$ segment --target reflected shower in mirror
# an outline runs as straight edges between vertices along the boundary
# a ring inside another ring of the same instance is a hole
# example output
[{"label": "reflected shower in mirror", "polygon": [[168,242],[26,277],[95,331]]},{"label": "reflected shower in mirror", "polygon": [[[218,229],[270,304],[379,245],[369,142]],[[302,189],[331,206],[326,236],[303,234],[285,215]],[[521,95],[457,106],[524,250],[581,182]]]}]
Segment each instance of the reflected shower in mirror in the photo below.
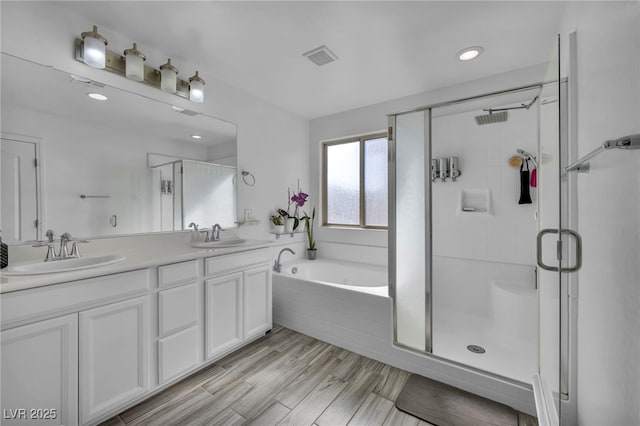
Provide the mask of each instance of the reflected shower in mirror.
[{"label": "reflected shower in mirror", "polygon": [[218,164],[182,159],[169,163],[153,166],[151,170],[154,187],[161,188],[159,198],[153,211],[154,226],[163,231],[187,229],[191,223],[207,226],[213,226],[213,220],[224,229],[235,226],[236,196],[236,167]]},{"label": "reflected shower in mirror", "polygon": [[[2,238],[10,244],[41,239],[47,228],[81,237],[91,237],[182,230],[189,216],[203,226],[219,223],[231,227],[236,219],[236,125],[225,121],[5,54],[2,54]],[[189,169],[193,166],[200,172],[209,170],[225,177],[224,190],[215,183],[207,190],[209,184],[195,178],[184,179],[179,189],[192,200],[208,200],[206,205],[196,202],[180,203],[180,220],[169,214],[163,202],[176,188],[175,178],[165,178],[157,165],[180,161]]]}]

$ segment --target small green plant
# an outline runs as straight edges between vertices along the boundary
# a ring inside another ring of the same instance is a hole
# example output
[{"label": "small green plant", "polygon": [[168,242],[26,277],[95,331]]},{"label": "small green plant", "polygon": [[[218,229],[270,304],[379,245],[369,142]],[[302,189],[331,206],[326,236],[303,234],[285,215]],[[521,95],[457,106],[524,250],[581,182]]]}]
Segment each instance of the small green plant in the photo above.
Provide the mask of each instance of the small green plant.
[{"label": "small green plant", "polygon": [[305,231],[307,236],[308,242],[308,250],[316,250],[316,245],[313,234],[313,230],[316,211],[315,206],[310,217],[305,213],[304,217],[302,218],[305,222]]},{"label": "small green plant", "polygon": [[279,226],[284,225],[283,219],[281,215],[272,215],[271,217],[271,221],[274,225]]}]

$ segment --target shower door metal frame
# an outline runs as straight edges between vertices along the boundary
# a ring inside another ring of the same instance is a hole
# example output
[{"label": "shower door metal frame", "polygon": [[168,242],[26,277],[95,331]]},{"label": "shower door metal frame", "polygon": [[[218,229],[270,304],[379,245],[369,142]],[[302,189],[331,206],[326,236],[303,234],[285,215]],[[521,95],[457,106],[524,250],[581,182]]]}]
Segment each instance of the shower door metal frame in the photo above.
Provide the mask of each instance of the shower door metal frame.
[{"label": "shower door metal frame", "polygon": [[[425,134],[425,140],[427,144],[425,148],[425,170],[430,170],[432,142],[431,138],[432,112],[434,108],[445,107],[490,97],[527,91],[534,89],[540,89],[548,82],[539,82],[512,88],[438,103],[394,113],[387,114],[388,122],[388,174],[388,253],[389,295],[392,299],[393,311],[393,345],[419,354],[426,355],[487,374],[515,383],[522,383],[516,380],[435,355],[432,351],[432,299],[431,295],[432,285],[432,258],[431,185],[430,173],[425,173],[425,208],[428,213],[425,217],[426,236],[425,251],[428,255],[425,261],[426,275],[429,281],[425,286],[425,321],[425,351],[411,347],[399,342],[397,337],[396,274],[396,213],[396,123],[397,116],[423,111],[427,114]],[[561,79],[562,83],[567,79]]]}]

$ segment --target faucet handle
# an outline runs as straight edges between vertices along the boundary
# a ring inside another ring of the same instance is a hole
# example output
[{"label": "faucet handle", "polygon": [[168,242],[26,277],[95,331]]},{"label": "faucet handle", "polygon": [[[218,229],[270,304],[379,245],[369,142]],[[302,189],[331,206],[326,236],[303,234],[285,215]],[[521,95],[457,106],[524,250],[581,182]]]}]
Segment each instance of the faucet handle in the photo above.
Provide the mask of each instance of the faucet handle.
[{"label": "faucet handle", "polygon": [[72,240],[72,235],[67,232],[66,232],[61,235],[61,240],[70,241]]},{"label": "faucet handle", "polygon": [[33,244],[32,247],[37,247],[35,248],[44,247],[53,247],[53,243],[51,242],[38,242],[37,244]]},{"label": "faucet handle", "polygon": [[48,248],[46,256],[44,260],[45,262],[56,259],[56,256],[54,252],[54,244],[51,242],[40,242],[40,243],[32,245],[32,247],[46,247]]},{"label": "faucet handle", "polygon": [[81,255],[78,249],[78,244],[85,243],[89,243],[89,241],[87,240],[73,240],[72,239],[73,243],[71,251],[72,252],[68,255],[71,257],[75,257],[79,258]]},{"label": "faucet handle", "polygon": [[49,244],[50,243],[53,243],[54,241],[55,232],[51,229],[48,229],[45,234],[48,239]]}]

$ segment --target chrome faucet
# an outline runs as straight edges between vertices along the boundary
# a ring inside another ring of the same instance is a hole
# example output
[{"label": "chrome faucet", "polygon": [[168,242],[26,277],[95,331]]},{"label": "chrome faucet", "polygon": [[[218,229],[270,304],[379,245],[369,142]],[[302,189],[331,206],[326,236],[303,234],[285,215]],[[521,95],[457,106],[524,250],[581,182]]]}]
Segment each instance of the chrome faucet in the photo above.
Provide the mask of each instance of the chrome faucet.
[{"label": "chrome faucet", "polygon": [[277,272],[281,272],[281,269],[282,265],[280,262],[280,258],[283,252],[287,251],[294,255],[295,255],[295,253],[292,249],[288,248],[283,248],[279,253],[277,259],[276,259],[273,267],[273,271]]},{"label": "chrome faucet", "polygon": [[[47,230],[46,235],[48,239],[48,242],[43,242],[33,245],[33,247],[46,247],[48,248],[46,256],[44,260],[45,262],[50,261],[60,260],[80,257],[80,253],[78,249],[78,243],[88,243],[88,240],[74,240],[69,233],[63,233],[61,236],[59,251],[57,255],[55,254],[54,245],[54,230]],[[74,242],[70,253],[68,252],[67,243],[70,242]]]},{"label": "chrome faucet", "polygon": [[222,231],[225,229],[222,229],[220,225],[216,223],[216,224],[212,226],[211,235],[209,241],[219,241],[220,239],[220,231]]},{"label": "chrome faucet", "polygon": [[69,255],[67,245],[68,241],[72,238],[70,234],[68,233],[63,233],[61,236],[59,251],[57,257],[61,259],[69,257]]}]

